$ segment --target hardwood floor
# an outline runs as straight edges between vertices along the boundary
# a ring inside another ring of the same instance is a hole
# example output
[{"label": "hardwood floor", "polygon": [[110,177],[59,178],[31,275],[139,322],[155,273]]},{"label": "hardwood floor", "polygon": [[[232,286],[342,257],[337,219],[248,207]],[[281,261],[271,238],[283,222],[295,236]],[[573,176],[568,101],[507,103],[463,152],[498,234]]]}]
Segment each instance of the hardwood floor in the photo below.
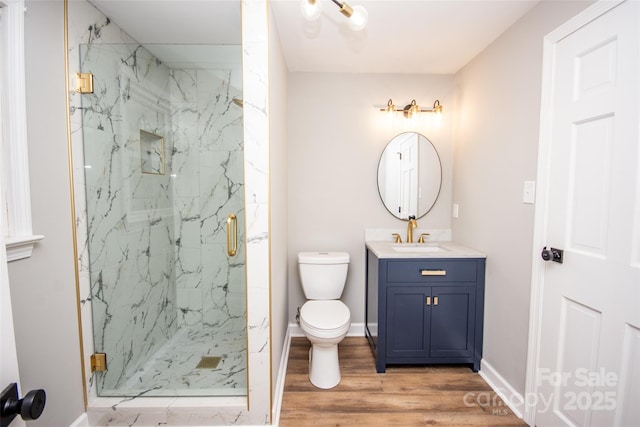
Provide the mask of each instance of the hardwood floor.
[{"label": "hardwood floor", "polygon": [[365,338],[347,337],[339,346],[339,352],[342,380],[338,386],[329,390],[316,389],[308,380],[308,353],[310,345],[305,337],[293,337],[291,342],[279,427],[318,426],[396,426],[400,427],[429,426],[527,426],[524,422],[514,415],[477,373],[465,366],[388,366],[385,374],[376,374],[373,354]]}]

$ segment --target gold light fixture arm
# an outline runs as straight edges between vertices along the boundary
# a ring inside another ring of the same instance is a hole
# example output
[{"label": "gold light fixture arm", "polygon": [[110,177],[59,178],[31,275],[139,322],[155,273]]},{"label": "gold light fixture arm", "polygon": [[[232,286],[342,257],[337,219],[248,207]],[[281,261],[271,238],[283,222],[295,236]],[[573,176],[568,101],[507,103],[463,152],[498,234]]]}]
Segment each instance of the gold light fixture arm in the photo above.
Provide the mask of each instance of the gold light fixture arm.
[{"label": "gold light fixture arm", "polygon": [[435,100],[433,105],[433,109],[429,111],[433,111],[435,113],[442,113],[442,107],[439,100]]},{"label": "gold light fixture arm", "polygon": [[[331,0],[335,5],[339,7],[339,11],[348,19],[350,28],[354,31],[360,31],[365,28],[368,20],[368,13],[365,8],[361,5],[352,6],[343,1],[337,0]],[[306,20],[312,21],[318,19],[320,15],[320,5],[318,0],[301,0],[301,7],[302,13]]]},{"label": "gold light fixture arm", "polygon": [[386,108],[381,108],[380,111],[390,112],[395,112],[396,110],[396,108],[392,101],[392,99],[389,99]]},{"label": "gold light fixture arm", "polygon": [[340,2],[336,0],[332,0],[334,3],[340,7],[340,12],[349,19],[353,14],[353,8],[345,2]]}]

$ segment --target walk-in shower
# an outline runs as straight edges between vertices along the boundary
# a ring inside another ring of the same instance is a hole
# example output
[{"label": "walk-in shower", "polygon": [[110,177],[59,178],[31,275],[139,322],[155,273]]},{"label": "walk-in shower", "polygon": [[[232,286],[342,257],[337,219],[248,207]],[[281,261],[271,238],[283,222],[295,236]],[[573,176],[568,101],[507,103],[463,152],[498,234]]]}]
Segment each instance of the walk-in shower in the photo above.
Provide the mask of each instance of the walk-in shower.
[{"label": "walk-in shower", "polygon": [[246,301],[242,94],[241,45],[199,45],[141,44],[119,29],[119,38],[126,43],[111,43],[103,27],[115,25],[109,18],[93,24],[91,42],[79,45],[80,72],[93,75],[93,93],[80,94],[86,206],[87,248],[94,349],[96,356],[106,355],[107,369],[93,373],[97,396],[243,396],[247,394]]}]

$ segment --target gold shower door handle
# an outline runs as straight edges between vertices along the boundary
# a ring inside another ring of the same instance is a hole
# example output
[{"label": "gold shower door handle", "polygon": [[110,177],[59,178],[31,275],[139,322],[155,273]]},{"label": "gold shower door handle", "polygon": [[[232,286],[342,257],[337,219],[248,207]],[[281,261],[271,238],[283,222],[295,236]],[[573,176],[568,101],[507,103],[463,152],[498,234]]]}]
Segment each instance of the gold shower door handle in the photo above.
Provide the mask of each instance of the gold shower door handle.
[{"label": "gold shower door handle", "polygon": [[235,214],[231,212],[227,219],[227,251],[229,256],[235,256],[237,252],[237,218]]}]

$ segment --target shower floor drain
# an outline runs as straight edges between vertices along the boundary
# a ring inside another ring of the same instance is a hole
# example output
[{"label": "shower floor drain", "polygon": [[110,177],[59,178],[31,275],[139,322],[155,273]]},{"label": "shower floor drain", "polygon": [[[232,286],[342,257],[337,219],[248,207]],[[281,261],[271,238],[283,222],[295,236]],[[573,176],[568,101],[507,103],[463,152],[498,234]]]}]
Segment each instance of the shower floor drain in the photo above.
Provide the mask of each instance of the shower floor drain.
[{"label": "shower floor drain", "polygon": [[203,356],[200,361],[196,367],[196,369],[213,369],[217,368],[218,365],[221,360],[221,357],[205,356]]}]

